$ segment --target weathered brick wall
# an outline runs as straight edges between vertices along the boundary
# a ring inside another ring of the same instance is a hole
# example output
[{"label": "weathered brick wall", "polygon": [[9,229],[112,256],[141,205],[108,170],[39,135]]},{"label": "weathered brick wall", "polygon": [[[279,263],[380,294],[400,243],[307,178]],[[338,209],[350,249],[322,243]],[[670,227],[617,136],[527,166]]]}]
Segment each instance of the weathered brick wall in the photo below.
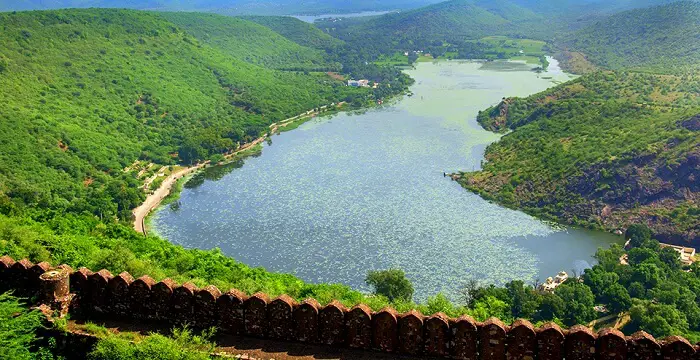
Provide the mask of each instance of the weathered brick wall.
[{"label": "weathered brick wall", "polygon": [[[89,318],[115,318],[121,320],[147,321],[167,325],[188,325],[199,328],[217,327],[219,331],[232,334],[377,351],[467,360],[663,360],[700,359],[700,347],[692,345],[684,338],[674,336],[658,341],[648,334],[640,332],[628,337],[616,330],[608,329],[595,333],[581,325],[564,331],[552,322],[536,329],[527,320],[519,320],[508,326],[493,318],[481,323],[467,316],[452,319],[440,313],[427,317],[416,311],[400,314],[390,307],[374,313],[364,304],[348,309],[336,301],[324,306],[311,298],[300,303],[285,295],[272,299],[261,293],[248,296],[235,289],[224,293],[212,285],[198,290],[191,282],[179,285],[168,279],[156,282],[147,275],[135,280],[128,272],[114,276],[106,270],[95,272],[83,268],[75,271],[66,266],[59,267],[67,276],[52,276],[54,283],[49,284],[40,276],[52,268],[48,263],[33,264],[26,260],[17,261],[4,256],[0,260],[0,291],[13,290],[19,295],[44,300],[53,292],[58,300],[69,299],[71,312]],[[55,283],[68,278],[71,297],[61,293],[65,287]]]}]

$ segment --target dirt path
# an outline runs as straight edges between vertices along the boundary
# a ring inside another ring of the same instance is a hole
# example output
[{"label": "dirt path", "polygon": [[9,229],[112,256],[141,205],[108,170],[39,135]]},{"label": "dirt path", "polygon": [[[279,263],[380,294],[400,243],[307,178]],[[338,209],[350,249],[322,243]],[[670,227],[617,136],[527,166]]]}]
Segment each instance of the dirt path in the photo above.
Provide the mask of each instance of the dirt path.
[{"label": "dirt path", "polygon": [[[190,174],[210,164],[210,160],[205,162],[189,167],[180,170],[169,175],[162,183],[160,187],[147,197],[143,203],[132,211],[134,221],[133,226],[136,231],[147,235],[145,224],[145,219],[152,210],[158,207],[163,200],[169,195],[173,185],[181,178]],[[318,115],[319,112],[310,111],[305,113],[298,115],[270,125],[270,134],[276,133],[279,128],[287,126],[297,120],[308,117]],[[267,135],[263,135],[252,142],[244,144],[239,149],[224,155],[228,159],[266,140]],[[328,106],[327,105],[319,108],[324,111]],[[345,102],[337,103],[338,107],[342,106]]]},{"label": "dirt path", "polygon": [[170,191],[175,182],[182,177],[187,175],[203,166],[201,165],[186,168],[173,173],[164,180],[158,189],[147,197],[143,204],[133,210],[134,224],[134,229],[141,233],[146,234],[144,220],[147,215],[162,202],[162,200],[170,194]]}]

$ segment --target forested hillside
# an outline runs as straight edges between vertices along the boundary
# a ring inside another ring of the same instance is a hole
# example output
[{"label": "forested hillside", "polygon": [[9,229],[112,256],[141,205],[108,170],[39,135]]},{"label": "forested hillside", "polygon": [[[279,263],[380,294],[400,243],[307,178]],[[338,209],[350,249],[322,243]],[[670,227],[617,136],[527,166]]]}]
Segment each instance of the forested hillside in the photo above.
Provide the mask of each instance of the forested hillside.
[{"label": "forested hillside", "polygon": [[631,68],[652,69],[663,71],[677,71],[679,67],[683,70],[700,63],[700,1],[682,1],[666,5],[628,11],[613,15],[567,36],[562,42],[562,46],[569,50],[583,53],[588,60],[599,66],[609,69]]},{"label": "forested hillside", "polygon": [[269,28],[290,40],[300,45],[312,48],[325,50],[335,48],[342,45],[342,41],[333,37],[311,24],[302,21],[292,17],[272,16],[248,16],[243,18],[245,19],[260,24]]},{"label": "forested hillside", "polygon": [[694,73],[676,76],[621,72],[596,72],[527,98],[507,98],[497,106],[480,113],[478,120],[485,128],[496,131],[515,130],[486,149],[486,160],[481,171],[463,174],[461,182],[467,188],[507,206],[521,209],[539,216],[568,223],[611,230],[623,229],[634,223],[647,223],[658,239],[678,243],[700,244],[700,210],[697,203],[700,173],[700,78]]},{"label": "forested hillside", "polygon": [[[304,46],[290,40],[267,27],[238,18],[233,18],[221,15],[200,13],[165,12],[160,15],[195,37],[201,42],[221,50],[227,55],[233,58],[275,69],[288,70],[327,71],[340,71],[340,65],[326,60],[326,53],[316,49]],[[316,35],[313,28],[304,28],[298,31],[300,37],[310,38],[307,33]],[[293,18],[289,19],[302,22]]]},{"label": "forested hillside", "polygon": [[[0,155],[0,208],[5,214],[27,206],[58,211],[87,212],[109,219],[118,213],[126,219],[143,196],[132,174],[122,171],[137,159],[164,164],[189,163],[223,152],[258,136],[271,123],[332,102],[366,98],[369,90],[350,88],[322,73],[306,75],[294,72],[282,72],[251,64],[230,56],[233,41],[205,44],[158,13],[95,9],[0,14],[0,140],[3,150]],[[226,29],[242,30],[248,26],[260,33],[259,25],[231,18],[234,26],[224,27],[218,35],[223,37]],[[274,38],[295,45],[270,31]],[[261,53],[264,43],[256,47]]]}]

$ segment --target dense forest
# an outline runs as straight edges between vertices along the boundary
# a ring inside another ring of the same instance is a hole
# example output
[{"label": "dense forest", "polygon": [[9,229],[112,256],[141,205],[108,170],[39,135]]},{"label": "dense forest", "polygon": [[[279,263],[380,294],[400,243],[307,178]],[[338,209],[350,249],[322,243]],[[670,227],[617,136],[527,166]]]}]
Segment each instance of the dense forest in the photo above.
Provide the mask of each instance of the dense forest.
[{"label": "dense forest", "polygon": [[[288,39],[265,25],[257,25],[245,20],[220,15],[200,13],[166,12],[160,15],[193,36],[198,40],[203,43],[222,50],[227,55],[233,58],[275,69],[284,70],[313,71],[341,71],[341,65],[326,60],[326,53],[313,46],[304,45]],[[313,30],[319,31],[312,27],[301,29],[298,33],[298,39],[309,39],[316,34]],[[306,24],[293,18],[283,18],[294,24]]]},{"label": "dense forest", "polygon": [[257,23],[269,28],[290,40],[298,44],[315,49],[324,50],[330,52],[334,49],[342,46],[344,42],[331,36],[315,26],[292,17],[278,16],[245,16],[244,19]]}]

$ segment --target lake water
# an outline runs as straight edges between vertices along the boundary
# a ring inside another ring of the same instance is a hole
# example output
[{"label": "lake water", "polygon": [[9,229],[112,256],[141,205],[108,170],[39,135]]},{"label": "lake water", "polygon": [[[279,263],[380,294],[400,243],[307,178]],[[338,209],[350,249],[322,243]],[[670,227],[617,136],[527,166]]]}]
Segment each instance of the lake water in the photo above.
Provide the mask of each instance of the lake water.
[{"label": "lake water", "polygon": [[443,172],[478,169],[486,146],[500,137],[481,129],[474,119],[478,111],[497,103],[505,96],[523,96],[541,91],[569,78],[552,60],[551,73],[538,75],[523,63],[495,62],[450,62],[421,63],[408,73],[417,81],[411,89],[415,95],[386,106],[359,114],[345,114],[311,120],[294,130],[272,138],[272,144],[265,146],[262,155],[216,171],[216,181],[208,180],[196,188],[183,190],[180,209],[163,208],[154,215],[152,225],[157,232],[177,244],[204,249],[220,247],[223,252],[251,266],[261,266],[273,271],[292,273],[307,281],[343,283],[365,291],[364,277],[369,269],[403,268],[414,285],[418,301],[442,291],[454,299],[465,281],[474,278],[486,283],[502,284],[513,279],[542,280],[561,271],[580,270],[591,265],[596,248],[621,240],[611,234],[551,226],[519,211],[510,210],[488,202],[461,188],[458,184],[443,176]]},{"label": "lake water", "polygon": [[291,15],[294,17],[305,22],[313,23],[317,20],[329,18],[351,18],[360,17],[377,16],[386,14],[391,13],[397,11],[366,11],[364,12],[349,13],[339,14],[332,14],[310,15]]}]

